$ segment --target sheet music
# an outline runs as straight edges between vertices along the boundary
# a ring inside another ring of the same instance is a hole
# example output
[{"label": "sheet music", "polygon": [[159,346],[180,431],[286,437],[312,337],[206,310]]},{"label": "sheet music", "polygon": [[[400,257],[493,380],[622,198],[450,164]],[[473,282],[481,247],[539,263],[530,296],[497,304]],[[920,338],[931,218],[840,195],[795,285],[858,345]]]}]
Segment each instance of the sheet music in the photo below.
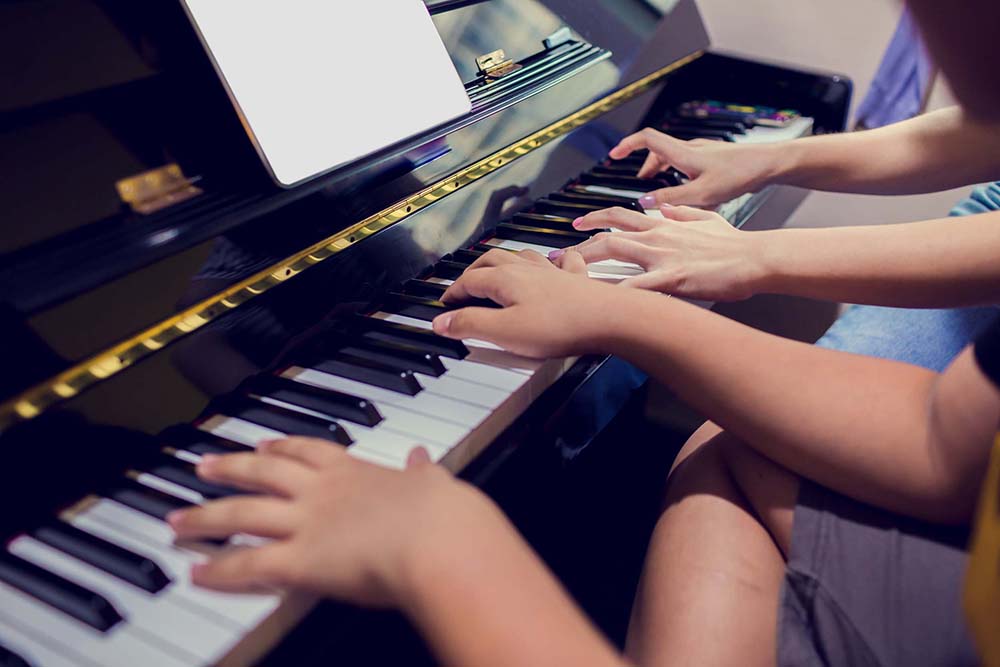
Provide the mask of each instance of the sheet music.
[{"label": "sheet music", "polygon": [[182,0],[270,173],[277,182],[288,187],[469,112],[471,103],[422,0],[369,0],[349,3],[335,0]]}]

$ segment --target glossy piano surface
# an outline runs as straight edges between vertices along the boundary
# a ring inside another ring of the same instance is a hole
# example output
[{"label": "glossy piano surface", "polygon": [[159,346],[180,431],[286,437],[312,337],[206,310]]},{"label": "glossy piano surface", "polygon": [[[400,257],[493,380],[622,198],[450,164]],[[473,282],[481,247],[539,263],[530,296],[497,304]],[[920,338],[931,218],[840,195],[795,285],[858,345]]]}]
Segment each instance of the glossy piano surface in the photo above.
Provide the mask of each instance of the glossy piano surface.
[{"label": "glossy piano surface", "polygon": [[[4,333],[0,401],[9,407],[29,389],[190,308],[420,192],[551,125],[566,130],[434,202],[364,239],[343,238],[343,249],[207,322],[196,321],[166,346],[151,345],[139,362],[122,366],[95,364],[85,390],[49,383],[58,400],[4,421],[2,500],[19,509],[0,518],[0,536],[17,539],[16,557],[79,578],[54,550],[81,549],[101,563],[166,558],[181,606],[217,608],[182,584],[184,561],[164,556],[162,508],[226,492],[197,484],[189,465],[202,453],[245,447],[269,432],[310,432],[356,448],[360,455],[391,466],[400,441],[425,440],[456,469],[483,484],[523,447],[549,452],[553,460],[569,460],[601,430],[644,378],[617,360],[594,358],[537,366],[470,343],[471,358],[421,334],[442,286],[487,246],[560,245],[548,230],[565,222],[569,203],[601,201],[575,180],[598,165],[618,138],[689,99],[713,97],[795,108],[815,118],[815,131],[841,130],[851,85],[835,76],[804,73],[710,53],[697,57],[709,42],[692,0],[671,3],[666,17],[642,0],[614,3],[521,0],[457,3],[434,18],[464,80],[474,85],[483,113],[466,124],[402,145],[299,188],[284,191],[269,184],[172,2],[129,3],[117,0],[34,0],[0,5],[0,91],[0,164],[5,175],[0,248],[0,320]],[[152,214],[138,214],[120,202],[115,181],[175,161],[203,194]],[[527,84],[480,82],[474,58],[500,47],[525,66]],[[573,124],[574,113],[609,93],[660,70],[654,84]],[[385,99],[348,101],[406,106],[419,99],[419,72],[386,83]],[[0,607],[0,647],[33,646],[32,630]],[[126,550],[92,546],[87,536],[34,534],[61,513],[63,521]],[[0,594],[35,615],[35,604],[0,571]],[[256,613],[217,622],[235,638],[256,631]],[[178,654],[181,663],[207,661],[221,646],[207,642]],[[118,614],[139,618],[134,595],[116,596],[117,583],[108,594]],[[84,572],[90,594],[109,585],[98,563]],[[549,50],[542,42],[567,24],[573,43]],[[357,312],[405,324],[403,328],[358,322]],[[20,579],[36,595],[61,583]],[[190,561],[217,544],[183,552]],[[270,629],[268,646],[288,628]],[[755,207],[737,213],[741,223]]]}]

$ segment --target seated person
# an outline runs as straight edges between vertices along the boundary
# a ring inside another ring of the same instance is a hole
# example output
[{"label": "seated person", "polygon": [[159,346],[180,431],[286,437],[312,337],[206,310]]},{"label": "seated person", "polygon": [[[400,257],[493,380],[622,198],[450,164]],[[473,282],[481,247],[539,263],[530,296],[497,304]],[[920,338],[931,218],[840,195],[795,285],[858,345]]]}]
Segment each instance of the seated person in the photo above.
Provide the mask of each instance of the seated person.
[{"label": "seated person", "polygon": [[[435,330],[448,337],[485,339],[534,358],[595,352],[616,354],[649,372],[726,429],[726,434],[705,433],[687,446],[669,482],[668,503],[652,538],[630,630],[626,657],[639,665],[716,664],[828,664],[974,664],[976,659],[958,604],[965,557],[963,540],[1000,418],[1000,329],[996,327],[940,374],[916,366],[829,350],[771,336],[678,300],[586,279],[582,257],[571,251],[562,271],[537,254],[492,251],[450,287],[446,299],[490,298],[505,307],[453,310],[434,321]],[[273,538],[267,546],[231,552],[197,567],[192,576],[199,584],[233,591],[273,585],[303,588],[365,604],[398,606],[411,617],[445,665],[620,665],[625,661],[596,633],[492,503],[482,494],[426,462],[418,450],[406,472],[387,471],[355,460],[327,442],[293,439],[269,444],[258,452],[202,459],[198,473],[212,481],[261,491],[268,495],[231,497],[170,516],[179,537],[219,537],[241,532]],[[815,519],[803,526],[793,512],[798,497]]]}]

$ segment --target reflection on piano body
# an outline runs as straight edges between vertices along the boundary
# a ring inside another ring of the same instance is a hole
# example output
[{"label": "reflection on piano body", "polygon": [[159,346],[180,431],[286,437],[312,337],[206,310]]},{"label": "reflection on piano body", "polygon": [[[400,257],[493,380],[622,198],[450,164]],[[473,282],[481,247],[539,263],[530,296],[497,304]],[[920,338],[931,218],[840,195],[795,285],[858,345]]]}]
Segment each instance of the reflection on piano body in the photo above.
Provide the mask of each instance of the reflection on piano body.
[{"label": "reflection on piano body", "polygon": [[[365,616],[357,610],[279,592],[240,596],[195,589],[189,582],[189,566],[234,543],[175,544],[163,517],[171,510],[235,492],[197,479],[193,466],[203,454],[241,451],[282,434],[309,434],[375,464],[399,468],[413,444],[425,444],[435,459],[477,484],[485,483],[519,451],[530,449],[568,459],[589,445],[645,377],[616,359],[592,357],[539,361],[521,358],[482,341],[444,341],[429,330],[444,290],[472,261],[491,248],[547,252],[588,238],[571,227],[573,217],[609,206],[638,207],[637,196],[684,177],[675,171],[639,180],[640,155],[613,163],[604,156],[622,135],[644,126],[669,127],[677,106],[689,100],[718,99],[799,110],[814,133],[842,130],[852,88],[838,76],[804,72],[713,53],[693,1],[673,3],[667,15],[638,0],[589,9],[557,0],[428,3],[473,101],[472,113],[290,191],[271,187],[188,27],[172,2],[60,1],[11,3],[0,8],[0,45],[5,62],[19,64],[15,82],[3,79],[0,152],[5,174],[0,309],[5,338],[0,413],[4,513],[0,525],[0,663],[43,665],[297,664],[325,653],[303,641],[345,646]],[[756,192],[727,205],[723,212],[735,224],[780,225],[797,201]],[[405,114],[409,97],[419,98],[420,75],[401,64],[401,81],[387,82],[385,100]],[[683,123],[677,134],[736,141],[761,140],[760,130]],[[476,58],[502,48],[514,66],[503,76],[476,68]],[[611,261],[591,266],[592,276],[610,281],[635,274],[638,267]],[[616,26],[614,53],[600,45],[610,25]],[[323,618],[322,640],[301,630]],[[173,171],[130,178],[168,165]]]}]

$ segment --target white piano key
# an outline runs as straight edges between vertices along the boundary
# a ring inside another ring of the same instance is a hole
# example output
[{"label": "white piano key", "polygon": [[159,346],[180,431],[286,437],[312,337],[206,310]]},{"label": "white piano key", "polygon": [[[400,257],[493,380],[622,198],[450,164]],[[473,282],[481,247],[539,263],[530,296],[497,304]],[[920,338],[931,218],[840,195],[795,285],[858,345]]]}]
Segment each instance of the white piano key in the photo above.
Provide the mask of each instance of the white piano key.
[{"label": "white piano key", "polygon": [[405,409],[420,415],[430,416],[471,428],[482,422],[490,413],[489,409],[466,403],[461,403],[433,393],[422,391],[414,396],[406,395],[315,370],[298,367],[292,367],[283,373],[284,377],[316,386],[329,388],[362,397],[373,402],[379,409],[383,405],[390,405]]},{"label": "white piano key", "polygon": [[642,192],[596,185],[589,185],[582,188],[587,192],[594,194],[605,195],[638,199],[647,194],[647,192]]},{"label": "white piano key", "polygon": [[442,357],[441,360],[449,375],[455,377],[504,390],[508,392],[513,392],[530,379],[530,375],[500,368],[494,365],[465,360],[459,360]]},{"label": "white piano key", "polygon": [[472,382],[446,374],[439,377],[433,377],[418,373],[416,374],[425,391],[451,398],[457,401],[469,403],[490,409],[494,409],[503,403],[509,396],[511,392]]},{"label": "white piano key", "polygon": [[194,504],[200,504],[206,501],[204,496],[200,493],[154,475],[147,473],[139,473],[135,479],[140,484]]},{"label": "white piano key", "polygon": [[376,427],[384,427],[395,432],[416,438],[428,438],[435,442],[450,447],[462,439],[471,429],[465,426],[421,414],[392,405],[382,403],[377,407],[385,420]]},{"label": "white piano key", "polygon": [[23,628],[30,628],[42,642],[54,638],[60,644],[68,646],[104,667],[137,667],[135,665],[165,667],[191,667],[190,655],[183,653],[174,653],[159,645],[152,645],[127,622],[121,622],[106,632],[102,633],[72,618],[4,583],[0,583],[0,613],[12,618]]},{"label": "white piano key", "polygon": [[406,460],[400,458],[392,457],[355,445],[347,447],[348,454],[364,461],[392,469],[399,470],[405,469],[406,465]]},{"label": "white piano key", "polygon": [[427,280],[425,281],[439,284],[448,286],[454,283],[455,280],[436,277],[429,277],[424,279]]},{"label": "white piano key", "polygon": [[[373,314],[372,316],[390,322],[410,326],[429,331],[433,331],[433,326],[431,322],[402,315],[382,312],[381,311]],[[504,351],[501,347],[490,342],[474,339],[463,339],[462,341],[468,348],[481,348]]]},{"label": "white piano key", "polygon": [[[588,272],[591,277],[628,277],[646,272],[643,268],[636,264],[612,259],[608,259],[588,264]],[[504,239],[493,238],[486,242],[487,245],[510,250],[519,250],[532,249],[546,255],[555,248]]]},{"label": "white piano key", "polygon": [[285,433],[238,418],[221,415],[216,415],[198,424],[198,428],[217,436],[237,442],[254,448],[262,441],[286,438]]},{"label": "white piano key", "polygon": [[169,645],[172,652],[188,654],[204,662],[211,662],[222,655],[224,650],[238,639],[237,632],[216,622],[207,615],[197,615],[186,609],[173,604],[167,596],[159,597],[143,591],[26,535],[12,541],[7,547],[10,552],[88,589],[107,599],[137,633],[141,630],[150,637],[151,643]]},{"label": "white piano key", "polygon": [[381,424],[373,428],[353,424],[349,431],[354,440],[354,445],[392,457],[405,458],[412,449],[418,445],[424,446],[433,458],[442,458],[454,443],[447,444],[441,443],[429,436],[421,438],[413,435],[396,433],[386,428]]},{"label": "white piano key", "polygon": [[41,631],[44,633],[44,628],[21,629],[17,618],[7,618],[0,608],[0,645],[22,657],[31,667],[101,667],[72,649],[59,643],[49,636],[38,638],[29,633]]},{"label": "white piano key", "polygon": [[155,561],[172,580],[170,594],[200,609],[209,611],[241,628],[248,628],[262,620],[276,608],[282,598],[277,594],[233,594],[214,591],[197,587],[190,580],[191,565],[207,560],[208,554],[174,545],[174,533],[167,524],[111,500],[102,499],[86,510],[72,517],[70,524]]}]

